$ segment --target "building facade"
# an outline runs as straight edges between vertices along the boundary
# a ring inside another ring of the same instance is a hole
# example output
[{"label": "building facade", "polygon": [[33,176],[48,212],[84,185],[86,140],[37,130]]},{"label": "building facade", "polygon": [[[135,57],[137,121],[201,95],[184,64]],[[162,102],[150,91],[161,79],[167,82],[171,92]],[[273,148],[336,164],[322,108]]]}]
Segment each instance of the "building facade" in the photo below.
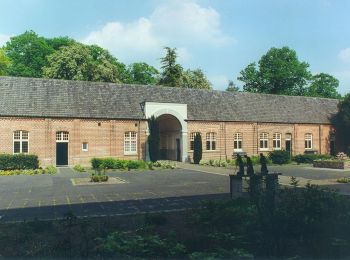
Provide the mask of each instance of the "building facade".
[{"label": "building facade", "polygon": [[148,135],[147,117],[156,116],[160,121],[160,150],[162,159],[184,161],[191,160],[193,153],[193,141],[195,133],[201,133],[203,145],[203,159],[229,159],[234,153],[243,152],[252,155],[281,149],[288,150],[294,155],[309,152],[324,154],[335,153],[335,143],[333,131],[330,119],[337,110],[337,100],[315,98],[280,96],[237,92],[233,93],[216,91],[168,88],[157,86],[142,86],[44,79],[0,77],[0,153],[26,153],[38,155],[42,166],[51,165],[64,165],[89,164],[92,157],[112,157],[124,159],[148,159],[147,139]]}]

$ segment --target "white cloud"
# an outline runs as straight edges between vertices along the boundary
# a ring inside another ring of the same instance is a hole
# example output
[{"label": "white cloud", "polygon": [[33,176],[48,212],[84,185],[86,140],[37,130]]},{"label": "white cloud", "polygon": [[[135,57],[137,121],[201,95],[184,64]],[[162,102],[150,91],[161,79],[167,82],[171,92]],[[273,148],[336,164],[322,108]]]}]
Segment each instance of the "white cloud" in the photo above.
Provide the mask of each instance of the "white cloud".
[{"label": "white cloud", "polygon": [[0,34],[0,47],[2,47],[6,42],[10,40],[10,37],[13,35],[10,35]]},{"label": "white cloud", "polygon": [[346,48],[342,50],[341,50],[338,55],[338,58],[343,61],[346,62],[350,62],[350,48]]},{"label": "white cloud", "polygon": [[339,80],[339,85],[338,92],[340,92],[342,94],[350,93],[350,70],[346,70],[342,71],[335,72],[331,73]]},{"label": "white cloud", "polygon": [[173,47],[177,47],[180,62],[188,62],[191,58],[187,49],[188,46],[199,45],[222,46],[234,40],[222,32],[220,22],[220,16],[218,12],[210,7],[203,7],[190,1],[182,1],[168,0],[158,5],[148,17],[142,17],[135,21],[128,23],[124,23],[117,21],[113,21],[106,24],[98,30],[92,32],[80,41],[87,44],[97,44],[109,50],[117,57],[124,62],[145,61],[154,64],[159,64],[159,58],[162,57],[163,47],[168,46]]}]

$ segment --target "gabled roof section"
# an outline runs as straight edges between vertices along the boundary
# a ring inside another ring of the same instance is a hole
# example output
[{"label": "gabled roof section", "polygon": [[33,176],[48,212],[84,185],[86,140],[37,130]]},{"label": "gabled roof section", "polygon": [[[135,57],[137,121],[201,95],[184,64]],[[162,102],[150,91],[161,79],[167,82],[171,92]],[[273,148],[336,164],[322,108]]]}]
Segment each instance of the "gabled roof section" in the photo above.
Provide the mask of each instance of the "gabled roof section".
[{"label": "gabled roof section", "polygon": [[174,88],[158,86],[148,86],[76,81],[11,77],[0,77],[0,116],[39,117],[82,118],[111,119],[145,119],[140,103],[147,101],[151,102],[188,104],[188,120],[229,121],[266,122],[281,123],[320,123],[329,124],[331,116],[337,112],[338,100],[321,98],[300,97],[236,92],[211,91],[181,88]]}]

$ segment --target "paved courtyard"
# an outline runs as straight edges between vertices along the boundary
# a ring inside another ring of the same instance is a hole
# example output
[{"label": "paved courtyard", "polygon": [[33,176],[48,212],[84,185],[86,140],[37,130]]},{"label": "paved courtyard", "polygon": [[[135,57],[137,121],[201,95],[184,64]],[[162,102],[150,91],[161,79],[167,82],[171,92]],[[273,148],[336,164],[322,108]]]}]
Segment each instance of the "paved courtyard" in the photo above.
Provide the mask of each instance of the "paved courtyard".
[{"label": "paved courtyard", "polygon": [[[74,186],[71,179],[88,177],[88,173],[75,173],[71,168],[60,168],[58,173],[54,175],[42,175],[28,176],[24,175],[14,176],[0,176],[0,221],[16,221],[32,219],[47,219],[60,218],[70,211],[79,216],[96,216],[126,214],[135,214],[143,212],[170,211],[194,207],[203,200],[229,197],[229,174],[234,172],[234,168],[226,169],[185,164],[179,163],[180,169],[138,172],[137,171],[113,173],[108,175],[121,179],[123,183],[113,184],[103,184],[79,186]],[[310,181],[315,184],[324,185],[337,189],[343,194],[350,195],[350,184],[336,184],[336,178],[350,177],[350,171],[322,169],[316,169],[306,166],[287,165],[289,166],[270,166],[269,171],[281,172],[280,183],[287,185],[291,176],[297,177],[302,185]]]}]

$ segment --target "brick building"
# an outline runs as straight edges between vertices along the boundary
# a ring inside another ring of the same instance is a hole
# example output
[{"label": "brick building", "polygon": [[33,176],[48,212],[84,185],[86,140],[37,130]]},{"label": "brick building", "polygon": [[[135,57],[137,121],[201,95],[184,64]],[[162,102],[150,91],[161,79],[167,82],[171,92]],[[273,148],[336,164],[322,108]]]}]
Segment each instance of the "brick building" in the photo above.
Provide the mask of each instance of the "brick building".
[{"label": "brick building", "polygon": [[161,153],[163,159],[178,160],[185,161],[192,157],[193,136],[198,132],[202,133],[203,149],[203,159],[221,159],[230,158],[234,152],[245,152],[250,155],[281,149],[289,150],[293,154],[299,154],[308,151],[324,154],[334,152],[335,146],[330,117],[337,112],[337,100],[316,98],[283,96],[237,92],[235,93],[216,91],[171,88],[156,86],[121,85],[117,84],[60,80],[5,77],[0,77],[0,153],[24,153],[37,154],[42,165],[65,165],[88,164],[92,157],[112,157],[132,159],[148,159],[146,143],[148,132],[146,119],[153,115],[160,119]]}]

